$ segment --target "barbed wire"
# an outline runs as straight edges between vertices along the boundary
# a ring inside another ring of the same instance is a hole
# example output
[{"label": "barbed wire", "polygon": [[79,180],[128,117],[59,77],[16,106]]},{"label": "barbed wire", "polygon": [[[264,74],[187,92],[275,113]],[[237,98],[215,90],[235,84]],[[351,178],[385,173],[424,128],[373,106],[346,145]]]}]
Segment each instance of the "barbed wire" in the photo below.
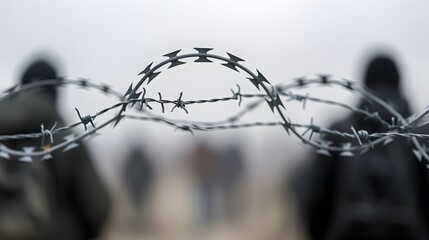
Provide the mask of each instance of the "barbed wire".
[{"label": "barbed wire", "polygon": [[[429,139],[429,134],[415,133],[410,130],[429,124],[428,118],[429,108],[421,112],[405,118],[390,105],[369,90],[359,86],[348,80],[336,80],[327,75],[320,75],[310,79],[299,78],[291,82],[272,85],[259,70],[252,71],[241,64],[244,60],[228,52],[226,57],[209,53],[214,49],[208,48],[194,48],[197,52],[185,54],[180,54],[181,49],[164,55],[167,59],[155,65],[151,63],[141,71],[138,75],[143,77],[135,85],[131,83],[126,92],[122,93],[105,84],[97,84],[85,79],[74,79],[60,78],[33,82],[23,85],[18,84],[3,91],[0,95],[0,103],[10,100],[15,96],[34,89],[38,89],[50,86],[57,87],[71,85],[90,90],[97,90],[101,93],[118,99],[116,103],[91,115],[81,115],[79,109],[75,109],[80,121],[66,126],[45,128],[42,122],[40,132],[16,134],[12,135],[0,135],[0,157],[7,158],[16,157],[23,161],[28,161],[38,158],[46,160],[51,158],[51,153],[58,150],[67,151],[77,146],[79,141],[98,134],[99,130],[111,124],[115,127],[124,119],[157,122],[179,130],[192,133],[200,131],[213,131],[257,127],[282,127],[288,135],[294,135],[306,145],[316,148],[319,154],[329,155],[333,152],[337,152],[343,156],[353,156],[357,152],[366,151],[380,144],[387,144],[398,137],[410,138],[415,148],[413,152],[419,160],[425,159],[429,167],[429,158],[426,145],[421,141]],[[256,94],[242,93],[240,85],[236,85],[235,90],[231,88],[231,95],[217,98],[185,100],[185,94],[181,91],[177,99],[165,99],[159,91],[157,99],[146,97],[147,90],[142,84],[149,84],[153,81],[164,71],[185,64],[189,64],[186,59],[194,59],[194,63],[213,63],[220,60],[222,66],[247,75],[246,79],[260,92]],[[334,106],[356,113],[367,119],[377,122],[386,128],[387,132],[377,132],[369,133],[362,129],[356,129],[350,125],[350,132],[344,132],[333,129],[324,128],[314,123],[313,118],[309,124],[295,123],[287,116],[285,106],[290,102],[299,102],[305,111],[308,102],[312,102]],[[373,112],[341,102],[315,97],[308,94],[298,94],[293,91],[312,86],[340,87],[378,105],[392,116],[391,122],[382,119],[378,112]],[[215,104],[221,102],[238,102],[240,111],[219,121],[200,121],[172,119],[165,116],[166,107],[171,112],[180,110],[190,115],[189,105]],[[239,123],[242,118],[264,104],[278,117],[280,121]],[[19,139],[40,139],[40,146],[26,147],[22,149],[13,149],[7,146],[6,142]],[[345,139],[344,145],[338,146],[324,139],[326,135],[340,136]],[[100,116],[115,111],[114,115],[102,123],[94,124],[94,120]],[[62,142],[54,142],[54,136],[61,133],[67,133]],[[83,125],[85,131],[79,135],[72,133],[72,129]],[[161,112],[157,113],[152,107],[159,104]],[[243,105],[243,99],[248,99],[254,101]],[[126,113],[126,109],[133,109],[133,114]],[[312,136],[319,135],[318,139]]]}]

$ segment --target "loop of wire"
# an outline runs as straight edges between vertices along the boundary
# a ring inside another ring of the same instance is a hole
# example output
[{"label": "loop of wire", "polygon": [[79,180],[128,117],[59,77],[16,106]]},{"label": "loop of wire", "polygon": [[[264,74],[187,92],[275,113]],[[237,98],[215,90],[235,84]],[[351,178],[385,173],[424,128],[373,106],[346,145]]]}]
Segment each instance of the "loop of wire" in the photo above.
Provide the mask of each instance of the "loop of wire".
[{"label": "loop of wire", "polygon": [[[216,131],[230,129],[257,127],[282,127],[289,134],[293,134],[305,144],[316,148],[319,152],[327,155],[331,152],[339,152],[346,156],[351,156],[353,152],[364,150],[389,141],[396,137],[403,137],[411,139],[420,157],[429,161],[429,157],[421,140],[429,140],[429,134],[415,133],[411,132],[415,126],[421,127],[429,123],[426,117],[429,112],[429,108],[419,114],[406,118],[400,114],[391,106],[364,88],[357,86],[349,80],[336,80],[327,75],[320,75],[316,78],[311,79],[299,78],[292,82],[273,85],[256,69],[256,73],[250,70],[240,63],[244,60],[227,52],[227,57],[211,54],[212,49],[206,48],[195,48],[198,53],[179,54],[180,50],[165,55],[168,59],[155,65],[150,64],[138,75],[144,75],[135,85],[131,84],[125,94],[115,90],[105,84],[97,84],[85,79],[53,79],[14,86],[0,93],[0,103],[27,90],[50,86],[76,85],[84,89],[98,89],[101,93],[115,97],[120,100],[115,104],[94,114],[82,116],[77,108],[75,109],[80,121],[73,124],[55,129],[56,124],[50,129],[46,129],[41,124],[41,131],[36,133],[9,135],[0,135],[0,157],[8,155],[23,157],[46,156],[47,153],[61,149],[65,149],[70,145],[90,135],[112,123],[117,124],[123,119],[157,122],[168,125],[176,129],[193,133],[197,131]],[[144,87],[142,92],[138,91],[144,83],[148,84],[156,79],[162,71],[161,67],[168,66],[168,69],[189,63],[182,60],[196,58],[195,63],[212,63],[217,60],[223,62],[221,65],[238,72],[248,75],[247,79],[253,84],[260,93],[256,94],[246,94],[241,92],[241,88],[237,84],[237,91],[231,90],[233,96],[209,99],[183,100],[183,91],[175,101],[162,98],[162,94],[158,91],[158,99],[147,97],[147,91]],[[312,118],[309,124],[294,123],[289,118],[284,104],[291,101],[300,102],[305,110],[310,101],[340,107],[362,115],[362,117],[382,124],[388,128],[388,132],[379,132],[369,133],[364,130],[351,128],[352,132],[342,132],[324,128],[315,124]],[[205,122],[171,119],[150,111],[142,111],[143,108],[153,110],[149,103],[159,104],[161,108],[161,115],[165,113],[165,105],[169,104],[173,105],[171,113],[177,108],[182,109],[189,115],[187,106],[197,104],[205,104],[229,101],[237,101],[240,108],[239,112],[220,121]],[[381,118],[377,112],[371,112],[340,102],[293,93],[292,90],[311,86],[312,85],[321,85],[326,87],[339,86],[379,105],[392,115],[392,121],[388,122]],[[269,107],[281,121],[271,122],[236,123],[244,116],[263,104],[265,101]],[[48,142],[52,147],[39,152],[36,147],[24,151],[6,147],[3,142],[14,139],[25,139],[28,138],[41,138],[43,146]],[[319,140],[313,140],[313,134],[330,134],[356,140],[358,144],[351,144],[347,143],[343,146],[335,146]],[[54,135],[64,131],[68,131],[80,125],[84,125],[85,132],[64,142],[53,143]],[[97,117],[113,110],[117,111],[116,115],[95,127],[93,120]],[[124,112],[128,108],[134,109],[134,103],[139,103],[138,116]],[[244,99],[255,100],[242,107]],[[92,129],[86,127],[91,123]],[[308,139],[306,133],[310,133]]]}]

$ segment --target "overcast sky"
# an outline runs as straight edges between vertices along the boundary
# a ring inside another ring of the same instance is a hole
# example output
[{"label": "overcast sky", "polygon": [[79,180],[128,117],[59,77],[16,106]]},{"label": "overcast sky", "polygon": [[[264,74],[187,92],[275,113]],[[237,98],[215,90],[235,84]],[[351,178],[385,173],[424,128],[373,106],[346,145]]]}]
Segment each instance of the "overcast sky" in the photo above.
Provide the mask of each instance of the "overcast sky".
[{"label": "overcast sky", "polygon": [[391,48],[399,55],[408,85],[407,90],[413,90],[417,107],[426,106],[425,93],[420,85],[425,83],[429,33],[427,11],[429,3],[423,0],[377,0],[349,1],[337,0],[315,1],[296,0],[280,1],[229,1],[225,0],[209,1],[100,1],[68,1],[46,0],[38,1],[4,0],[0,2],[0,74],[2,86],[13,84],[29,57],[40,52],[51,52],[63,65],[63,74],[76,77],[82,77],[124,88],[128,83],[137,79],[136,74],[150,62],[159,59],[162,54],[178,49],[191,49],[195,47],[213,47],[220,53],[227,51],[246,59],[249,64],[259,69],[274,82],[286,81],[298,76],[326,73],[360,82],[361,61],[370,50],[380,46]]},{"label": "overcast sky", "polygon": [[[296,77],[323,73],[360,82],[364,62],[372,50],[382,48],[391,50],[398,58],[404,78],[406,92],[415,110],[421,110],[429,101],[428,90],[429,36],[429,2],[424,0],[364,0],[356,1],[334,0],[315,1],[305,0],[266,0],[262,1],[242,0],[219,0],[213,1],[193,0],[122,1],[104,0],[95,1],[81,0],[68,1],[48,0],[33,1],[13,0],[1,0],[0,8],[0,87],[4,88],[16,82],[22,69],[34,54],[48,53],[61,64],[61,74],[73,77],[85,77],[97,82],[104,82],[124,92],[129,84],[138,80],[137,75],[149,62],[161,60],[163,54],[179,49],[189,52],[194,47],[213,47],[216,53],[223,55],[227,51],[244,58],[251,69],[257,68],[273,83],[288,81]],[[237,74],[214,68],[189,66],[165,76],[175,80],[160,80],[154,93],[160,89],[166,91],[170,98],[177,97],[177,93],[184,91],[186,96],[195,96],[202,89],[207,92],[207,85],[199,85],[197,78],[206,77],[211,91],[217,94],[229,94],[229,88],[236,85],[223,78],[241,79]],[[98,108],[88,108],[88,99],[77,97],[75,89],[67,91],[65,105],[91,111]],[[315,111],[313,115],[318,116],[322,113]],[[176,80],[187,76],[190,82],[185,79]],[[173,133],[169,130],[163,133]]]}]

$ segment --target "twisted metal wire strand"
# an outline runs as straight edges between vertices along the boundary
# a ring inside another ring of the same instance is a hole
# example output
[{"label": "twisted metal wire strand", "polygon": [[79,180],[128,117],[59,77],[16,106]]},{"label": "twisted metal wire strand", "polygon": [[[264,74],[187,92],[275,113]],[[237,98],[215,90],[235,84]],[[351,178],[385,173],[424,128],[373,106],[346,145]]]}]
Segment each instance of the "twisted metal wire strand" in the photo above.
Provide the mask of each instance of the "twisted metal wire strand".
[{"label": "twisted metal wire strand", "polygon": [[[102,93],[120,98],[119,102],[92,115],[81,117],[77,109],[81,122],[76,123],[49,131],[28,134],[0,135],[0,156],[17,156],[32,157],[45,156],[56,150],[66,149],[71,145],[84,138],[94,134],[99,130],[112,123],[116,126],[122,119],[129,119],[159,122],[184,131],[208,131],[254,127],[259,126],[282,126],[288,134],[292,133],[305,144],[318,148],[320,153],[327,154],[332,151],[337,151],[350,156],[352,152],[366,150],[376,145],[390,141],[395,137],[402,137],[411,138],[416,148],[416,155],[429,161],[425,148],[417,139],[428,139],[429,135],[408,132],[417,122],[419,127],[429,122],[420,121],[428,115],[429,109],[405,119],[391,106],[366,89],[354,85],[352,81],[342,80],[335,80],[325,75],[312,79],[297,79],[294,83],[271,85],[268,81],[258,70],[254,73],[238,62],[245,61],[227,52],[228,58],[207,53],[213,49],[203,48],[195,48],[197,53],[178,55],[180,50],[165,55],[168,59],[152,67],[152,62],[138,75],[144,75],[135,87],[130,86],[124,95],[104,84],[96,84],[84,79],[72,80],[63,78],[34,82],[29,84],[13,86],[2,93],[0,97],[1,102],[27,90],[48,86],[77,85],[83,88],[100,90]],[[262,89],[265,93],[257,94],[241,94],[239,85],[237,93],[232,90],[233,96],[212,99],[182,100],[182,92],[177,100],[164,100],[159,92],[159,99],[145,98],[146,88],[138,92],[147,79],[147,85],[162,72],[157,70],[169,63],[169,68],[188,63],[180,60],[189,58],[198,58],[193,62],[214,62],[211,60],[219,60],[226,63],[221,64],[235,71],[240,70],[249,75],[248,79],[258,90]],[[316,102],[341,107],[379,122],[390,129],[387,133],[368,133],[364,131],[352,129],[353,133],[342,132],[323,128],[312,123],[308,124],[300,124],[291,122],[284,114],[284,105],[281,97],[287,97],[286,102],[293,101],[302,102],[304,110],[307,101]],[[206,122],[175,120],[151,113],[146,109],[152,109],[148,103],[159,103],[164,113],[166,103],[173,105],[172,111],[176,108],[181,108],[187,113],[186,105],[235,101],[239,101],[239,106],[243,98],[258,99],[242,108],[240,112],[223,120],[215,122]],[[306,95],[294,94],[291,90],[310,86],[315,84],[326,86],[336,85],[357,94],[383,107],[397,119],[396,123],[389,123],[379,117],[377,113],[372,113],[344,103],[313,97]],[[114,117],[76,137],[72,136],[67,138],[64,142],[54,144],[48,149],[41,151],[17,150],[6,147],[2,142],[13,139],[36,138],[43,137],[46,133],[54,135],[74,128],[82,124],[86,128],[87,124],[97,117],[115,109],[120,109]],[[239,124],[232,124],[265,102],[269,104],[270,109],[280,117],[280,122],[259,122]],[[342,147],[332,146],[326,140],[312,140],[312,134],[332,134],[359,141],[359,145],[352,145],[350,141]],[[130,107],[147,116],[137,116],[123,113]],[[297,128],[304,129],[303,133],[298,132]],[[310,137],[304,136],[310,131]],[[140,108],[134,106],[139,102]]]}]

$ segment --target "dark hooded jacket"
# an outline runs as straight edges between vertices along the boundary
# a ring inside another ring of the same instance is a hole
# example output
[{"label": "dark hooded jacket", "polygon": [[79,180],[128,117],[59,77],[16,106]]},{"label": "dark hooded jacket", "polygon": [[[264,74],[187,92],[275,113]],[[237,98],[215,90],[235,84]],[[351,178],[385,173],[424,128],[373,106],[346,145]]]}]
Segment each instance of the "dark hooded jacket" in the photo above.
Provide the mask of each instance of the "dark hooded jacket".
[{"label": "dark hooded jacket", "polygon": [[[1,239],[18,239],[69,240],[92,239],[98,236],[107,218],[110,203],[106,189],[99,176],[84,144],[78,142],[79,146],[66,152],[58,151],[52,153],[53,158],[42,162],[33,157],[33,163],[24,162],[12,157],[8,160],[0,158],[1,168],[10,175],[16,173],[22,175],[24,171],[36,172],[38,177],[29,178],[19,182],[15,194],[11,194],[0,188],[0,197],[6,205],[0,207],[7,208],[7,199],[11,199],[21,205],[21,209],[26,209],[25,213],[20,215],[22,219],[27,219],[33,230],[23,238],[12,234],[4,235],[0,234]],[[47,130],[56,123],[57,128],[65,125],[56,108],[56,88],[46,87],[22,92],[5,101],[0,103],[0,111],[2,118],[0,122],[0,135],[8,135],[40,132],[42,123]],[[48,63],[41,60],[33,63],[23,75],[21,82],[25,84],[40,80],[56,78],[56,70]],[[37,151],[42,149],[41,139],[23,139],[1,142],[11,148],[20,150],[24,147],[35,147]],[[41,197],[29,199],[19,194],[30,183],[38,187],[33,190]],[[64,137],[72,132],[68,131],[54,135],[54,142],[64,142]],[[28,207],[33,200],[38,202],[37,212],[34,208]],[[15,222],[18,229],[22,227],[20,222]],[[34,166],[41,166],[36,170]],[[2,227],[0,221],[0,231]]]},{"label": "dark hooded jacket", "polygon": [[[350,159],[332,151],[330,156],[318,155],[312,160],[302,194],[299,199],[305,225],[311,238],[315,240],[335,239],[332,236],[343,230],[337,223],[338,211],[336,206],[340,188],[358,192],[359,183],[349,186],[343,186],[344,167]],[[352,159],[359,164],[367,164],[366,159],[374,156],[378,158],[399,159],[408,175],[413,177],[408,188],[415,188],[414,204],[420,211],[418,218],[425,229],[429,229],[428,192],[427,180],[425,170],[413,155],[411,143],[407,139],[401,138],[395,138],[393,142],[386,145],[378,145],[367,153],[357,155]],[[365,78],[365,86],[377,96],[390,104],[405,118],[409,116],[410,112],[407,100],[403,96],[399,89],[400,77],[396,64],[387,56],[378,56],[372,60],[368,66]],[[343,132],[352,133],[351,126],[358,130],[364,130],[369,133],[384,132],[389,130],[382,124],[359,113],[353,113],[334,124],[329,128]],[[377,113],[384,120],[390,123],[392,115],[384,108],[375,103],[364,99],[359,104],[359,108],[366,109],[370,112]],[[342,146],[343,143],[350,142],[350,139],[329,135],[325,139],[332,142],[334,146]],[[390,171],[382,166],[376,170],[377,174],[393,175],[396,171]],[[370,161],[371,166],[367,169],[379,167]],[[395,186],[380,186],[384,189],[395,188]]]}]

